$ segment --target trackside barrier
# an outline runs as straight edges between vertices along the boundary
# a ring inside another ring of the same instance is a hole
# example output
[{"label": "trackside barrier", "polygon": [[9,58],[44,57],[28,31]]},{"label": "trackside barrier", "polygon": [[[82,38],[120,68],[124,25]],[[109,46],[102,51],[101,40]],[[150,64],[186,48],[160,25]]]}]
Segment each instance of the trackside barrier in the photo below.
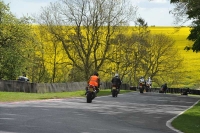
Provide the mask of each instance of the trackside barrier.
[{"label": "trackside barrier", "polygon": [[[180,94],[184,92],[184,90],[185,92],[187,88],[168,88],[166,92],[167,93],[176,94]],[[190,89],[190,94],[199,95],[200,95],[200,90]],[[158,93],[160,89],[161,88],[151,88],[152,93],[153,92],[157,92]],[[137,87],[136,88],[137,90]]]},{"label": "trackside barrier", "polygon": [[68,83],[37,83],[36,87],[37,93],[41,93],[54,92],[58,92],[73,91],[84,90],[87,84],[85,83],[87,82],[72,82]]},{"label": "trackside barrier", "polygon": [[[85,88],[87,85],[87,83],[85,82],[76,82],[58,83],[32,83],[20,81],[12,80],[0,80],[0,91],[11,92],[19,92],[34,93],[38,93],[57,92],[74,91],[81,90],[85,90]],[[168,88],[167,93],[179,93],[179,94],[186,90],[186,88]],[[130,90],[137,91],[138,89],[138,88],[133,86],[129,86],[129,84],[122,84],[121,87],[122,90]],[[112,85],[111,82],[102,82],[100,88],[101,89],[110,89]],[[198,90],[190,89],[190,94],[200,95],[200,90]],[[160,88],[151,88],[152,92],[159,92]]]},{"label": "trackside barrier", "polygon": [[36,88],[36,84],[34,83],[30,83],[21,81],[9,80],[0,80],[0,91],[13,92],[26,92],[31,93],[35,93],[38,91],[34,88]]},{"label": "trackside barrier", "polygon": [[[85,82],[76,82],[58,83],[31,83],[22,81],[10,80],[0,80],[0,91],[11,92],[20,92],[35,93],[39,93],[56,92],[74,91],[83,90],[85,90],[85,88],[87,85],[87,83]],[[102,82],[100,88],[101,89],[107,89],[111,88],[111,83],[109,82]],[[122,84],[120,89],[129,90],[129,85],[127,84]]]}]

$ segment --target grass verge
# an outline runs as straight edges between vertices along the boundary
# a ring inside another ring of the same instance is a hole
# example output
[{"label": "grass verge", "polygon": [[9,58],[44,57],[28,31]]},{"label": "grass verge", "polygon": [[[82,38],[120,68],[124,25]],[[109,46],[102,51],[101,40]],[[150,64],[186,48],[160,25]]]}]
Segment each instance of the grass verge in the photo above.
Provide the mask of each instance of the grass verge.
[{"label": "grass verge", "polygon": [[173,127],[185,133],[200,133],[200,102],[198,102],[195,106],[185,112],[179,116],[171,123]]},{"label": "grass verge", "polygon": [[[63,98],[78,97],[85,97],[85,91],[77,91],[73,92],[65,92],[49,93],[31,93],[15,92],[0,92],[0,102],[8,102],[25,101],[35,100],[50,99],[59,99]],[[106,89],[104,90],[100,90],[100,92],[96,95],[99,96],[111,95],[110,89]],[[130,90],[121,90],[120,93],[124,93],[131,92]]]}]

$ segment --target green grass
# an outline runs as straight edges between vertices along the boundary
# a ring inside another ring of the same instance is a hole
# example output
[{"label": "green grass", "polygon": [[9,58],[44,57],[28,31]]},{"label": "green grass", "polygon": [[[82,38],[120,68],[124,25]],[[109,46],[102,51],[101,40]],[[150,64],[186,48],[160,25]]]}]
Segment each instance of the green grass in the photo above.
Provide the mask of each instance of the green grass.
[{"label": "green grass", "polygon": [[200,102],[198,102],[194,107],[188,110],[184,113],[176,118],[172,123],[172,126],[177,129],[185,133],[200,133]]},{"label": "green grass", "polygon": [[[73,92],[66,92],[50,93],[31,93],[15,92],[0,92],[0,102],[7,102],[24,101],[36,100],[49,99],[58,99],[62,98],[79,97],[85,97],[85,91],[77,91]],[[105,89],[107,90],[100,90],[100,92],[96,95],[98,96],[111,95],[110,89]],[[130,90],[121,90],[120,93],[123,93],[130,92]]]}]

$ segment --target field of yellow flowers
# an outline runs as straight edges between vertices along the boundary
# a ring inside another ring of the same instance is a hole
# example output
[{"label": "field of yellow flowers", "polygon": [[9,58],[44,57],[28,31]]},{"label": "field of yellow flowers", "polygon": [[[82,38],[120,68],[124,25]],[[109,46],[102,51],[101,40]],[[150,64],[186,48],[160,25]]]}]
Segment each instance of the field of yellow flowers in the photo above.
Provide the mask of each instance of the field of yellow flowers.
[{"label": "field of yellow flowers", "polygon": [[187,37],[190,33],[190,28],[188,27],[150,27],[151,33],[162,33],[167,35],[171,37],[175,40],[175,48],[176,46],[180,53],[180,56],[184,59],[182,68],[179,71],[180,73],[183,72],[185,73],[183,79],[183,81],[179,84],[177,84],[177,87],[189,87],[195,89],[199,88],[200,86],[200,53],[193,52],[192,50],[188,51],[187,51],[183,49],[187,46],[190,46],[194,43],[188,40],[187,41]]}]

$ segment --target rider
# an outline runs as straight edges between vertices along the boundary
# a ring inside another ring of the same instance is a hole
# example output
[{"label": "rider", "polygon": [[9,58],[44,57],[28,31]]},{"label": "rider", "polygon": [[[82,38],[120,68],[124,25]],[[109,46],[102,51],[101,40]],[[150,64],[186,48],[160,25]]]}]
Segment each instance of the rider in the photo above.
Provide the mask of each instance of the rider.
[{"label": "rider", "polygon": [[166,83],[162,85],[161,88],[160,93],[165,93],[166,95],[167,88],[168,90],[167,83]]},{"label": "rider", "polygon": [[140,83],[145,83],[145,81],[144,77],[140,77],[139,82]]},{"label": "rider", "polygon": [[146,83],[151,87],[152,85],[152,81],[150,77],[149,77]]},{"label": "rider", "polygon": [[122,82],[121,83],[121,79],[120,79],[118,74],[116,73],[114,77],[113,77],[111,81],[113,86],[114,84],[119,90],[118,92],[120,92],[120,87]]},{"label": "rider", "polygon": [[98,76],[100,75],[96,72],[95,71],[88,81],[88,85],[91,86],[89,85],[95,86],[96,92],[97,94],[99,92],[100,82],[100,78]]}]

